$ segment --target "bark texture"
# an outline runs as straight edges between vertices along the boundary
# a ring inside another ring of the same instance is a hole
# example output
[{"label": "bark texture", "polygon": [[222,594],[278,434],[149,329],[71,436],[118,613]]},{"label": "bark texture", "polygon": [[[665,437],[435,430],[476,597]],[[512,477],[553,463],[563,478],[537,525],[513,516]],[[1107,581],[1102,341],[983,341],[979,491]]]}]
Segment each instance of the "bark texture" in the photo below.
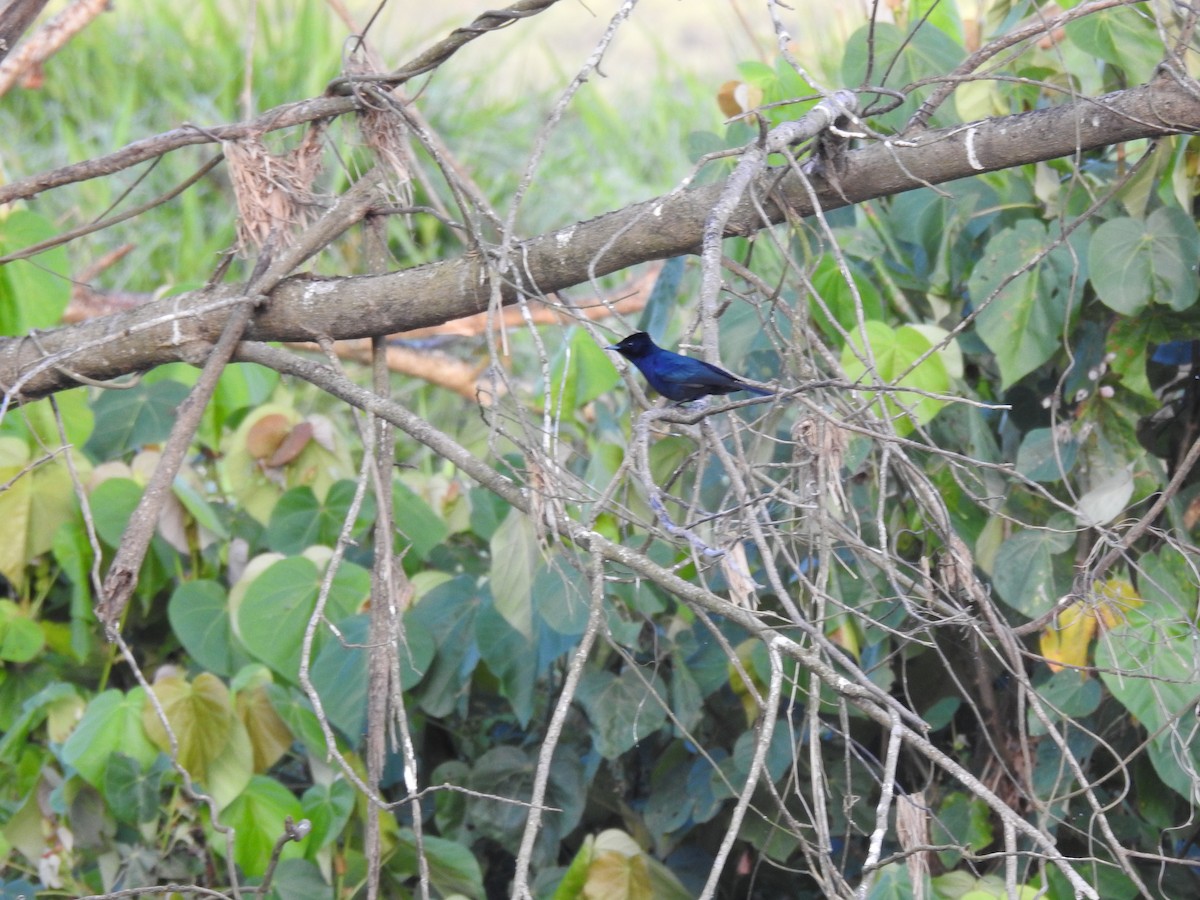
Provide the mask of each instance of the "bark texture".
[{"label": "bark texture", "polygon": [[[1200,84],[1163,76],[1148,85],[1022,114],[921,133],[902,142],[876,143],[848,153],[837,174],[816,172],[808,184],[793,172],[774,168],[759,179],[755,189],[771,222],[781,222],[785,205],[801,217],[813,214],[816,203],[826,210],[934,184],[1079,153],[1122,142],[1200,130]],[[239,288],[222,286],[156,301],[139,308],[33,336],[0,342],[0,383],[15,401],[28,401],[78,384],[77,376],[102,381],[177,360],[201,363],[219,336]],[[492,290],[487,267],[475,253],[383,275],[320,278],[298,275],[280,282],[249,325],[245,338],[263,341],[364,338],[436,325],[485,310]],[[720,183],[658,197],[518,243],[510,258],[529,294],[548,294],[642,262],[698,252],[705,220],[723,187]],[[726,235],[749,235],[766,226],[752,198],[745,199],[730,217]],[[503,276],[499,292],[506,304],[516,300],[511,274]]]}]

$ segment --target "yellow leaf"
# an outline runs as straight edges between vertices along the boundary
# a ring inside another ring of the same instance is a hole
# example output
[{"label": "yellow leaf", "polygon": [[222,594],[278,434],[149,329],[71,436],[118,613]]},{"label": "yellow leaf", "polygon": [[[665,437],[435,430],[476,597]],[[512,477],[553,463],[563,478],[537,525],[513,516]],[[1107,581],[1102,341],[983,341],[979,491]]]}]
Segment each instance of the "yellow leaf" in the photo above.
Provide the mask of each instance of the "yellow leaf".
[{"label": "yellow leaf", "polygon": [[860,657],[861,644],[859,633],[852,618],[844,614],[837,616],[834,620],[834,627],[827,632],[828,637],[837,645],[853,656],[857,661]]},{"label": "yellow leaf", "polygon": [[253,748],[253,770],[257,773],[263,773],[278,761],[289,748],[294,739],[290,731],[278,714],[268,698],[265,684],[260,683],[239,691],[236,698],[237,714],[246,728]]},{"label": "yellow leaf", "polygon": [[736,648],[736,653],[742,667],[751,680],[753,687],[747,685],[739,669],[731,664],[728,669],[731,689],[741,703],[749,724],[753,724],[757,720],[759,713],[759,705],[754,694],[765,697],[767,685],[756,675],[753,664],[752,655],[759,642],[754,639],[748,639]]},{"label": "yellow leaf", "polygon": [[589,900],[653,900],[650,878],[645,858],[641,855],[629,856],[610,851],[597,854],[588,871],[588,876],[580,896]]},{"label": "yellow leaf", "polygon": [[[207,774],[208,765],[221,754],[229,740],[234,725],[234,715],[227,687],[212,673],[202,673],[190,684],[180,675],[171,675],[157,680],[152,689],[160,703],[177,741],[179,762],[195,779],[203,780]],[[148,699],[143,710],[143,724],[152,741],[166,752],[170,752],[170,738]]]},{"label": "yellow leaf", "polygon": [[[45,553],[51,549],[55,534],[62,525],[78,515],[78,504],[70,471],[63,456],[59,455],[52,461],[37,468],[32,474],[32,493],[27,554],[32,557]],[[82,482],[86,483],[91,473],[91,463],[80,452],[73,452],[73,463]]]},{"label": "yellow leaf", "polygon": [[1125,621],[1125,610],[1139,608],[1144,603],[1129,580],[1121,577],[1113,577],[1096,585],[1096,594],[1097,598],[1096,613],[1104,628],[1109,629],[1116,627]]},{"label": "yellow leaf", "polygon": [[3,523],[0,542],[0,572],[14,585],[21,586],[24,582],[24,569],[27,562],[27,545],[32,495],[32,477],[28,471],[18,477],[30,460],[29,449],[26,443],[14,437],[0,437],[0,484],[8,485],[0,494],[0,519]]},{"label": "yellow leaf", "polygon": [[763,98],[763,93],[761,89],[743,82],[734,80],[724,83],[719,90],[717,96],[718,104],[723,114],[730,118],[741,115],[761,105]]},{"label": "yellow leaf", "polygon": [[1068,666],[1082,667],[1087,664],[1089,645],[1097,630],[1097,619],[1096,610],[1083,600],[1076,600],[1056,616],[1056,622],[1043,631],[1040,641],[1041,651],[1053,672],[1059,672]]}]

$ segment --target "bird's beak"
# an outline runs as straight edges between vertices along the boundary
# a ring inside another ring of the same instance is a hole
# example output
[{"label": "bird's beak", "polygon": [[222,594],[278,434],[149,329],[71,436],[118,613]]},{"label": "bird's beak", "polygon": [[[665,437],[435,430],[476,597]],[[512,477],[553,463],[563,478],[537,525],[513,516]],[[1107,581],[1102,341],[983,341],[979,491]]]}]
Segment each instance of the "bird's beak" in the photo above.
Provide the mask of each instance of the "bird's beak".
[{"label": "bird's beak", "polygon": [[618,350],[618,349],[617,345],[606,345],[603,349],[610,350]]}]

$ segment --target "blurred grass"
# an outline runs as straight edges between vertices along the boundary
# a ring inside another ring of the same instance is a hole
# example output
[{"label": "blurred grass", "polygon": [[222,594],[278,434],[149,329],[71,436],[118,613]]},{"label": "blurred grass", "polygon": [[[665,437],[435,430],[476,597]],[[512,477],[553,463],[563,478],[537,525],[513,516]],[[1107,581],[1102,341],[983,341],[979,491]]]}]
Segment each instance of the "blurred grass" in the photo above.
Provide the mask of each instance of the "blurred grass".
[{"label": "blurred grass", "polygon": [[[96,156],[190,122],[203,126],[241,120],[246,36],[240,14],[228,0],[209,0],[169,7],[143,0],[127,0],[91,25],[48,63],[44,88],[14,91],[0,99],[0,172],[12,179]],[[738,56],[715,53],[699,71],[687,70],[668,48],[683,38],[635,15],[628,27],[652,34],[652,47],[632,60],[614,51],[576,95],[552,136],[519,212],[518,234],[532,236],[667,192],[692,172],[692,155],[731,142],[714,98],[722,82],[738,77]],[[523,22],[469,45],[435,75],[407,85],[419,108],[502,216],[528,161],[535,136],[586,54],[532,40],[519,45],[522,55],[548,59],[534,79],[501,77],[514,66],[512,38],[529,24]],[[67,247],[69,271],[77,272],[104,254],[129,242],[137,249],[92,282],[101,290],[148,291],[203,283],[234,239],[235,204],[226,169],[222,165],[180,197],[137,218],[75,241]],[[318,95],[338,72],[346,29],[321,0],[260,0],[253,54],[253,112]],[[121,211],[172,189],[218,151],[209,145],[171,152],[157,164],[46,192],[26,204],[64,230],[93,220],[145,175],[115,210]],[[419,414],[445,425],[464,444],[483,453],[494,436],[482,417],[462,415],[462,399],[413,379],[401,379],[400,396]],[[463,252],[459,240],[427,217],[417,217],[416,233],[406,237],[398,220],[390,224],[398,265],[409,266]],[[344,190],[346,165],[361,171],[365,155],[352,120],[348,116],[327,131],[326,171],[318,190]],[[545,399],[531,335],[512,334],[514,389],[533,407]],[[366,269],[358,239],[346,238],[312,264],[319,273],[354,274]],[[697,269],[689,265],[679,302],[662,327],[675,335],[688,315]],[[299,129],[265,137],[275,152],[293,148],[302,134]],[[482,342],[466,341],[456,351],[484,360]],[[420,457],[420,449],[402,437],[399,458]],[[435,173],[434,188],[453,211],[449,193]],[[577,6],[565,2],[554,13],[584,16]],[[412,49],[388,55],[392,65],[412,56]],[[226,279],[245,278],[245,266],[236,264]],[[624,278],[616,274],[602,281],[608,287]],[[440,28],[421,47],[447,33]],[[751,136],[743,125],[738,142]]]},{"label": "blurred grass", "polygon": [[[127,143],[192,122],[202,126],[240,120],[246,38],[240,13],[219,0],[176,6],[132,0],[94,22],[48,63],[41,90],[16,89],[0,100],[0,134],[11,136],[3,152],[3,172],[9,180],[113,151]],[[587,218],[667,190],[689,171],[686,135],[693,130],[720,130],[720,115],[712,98],[717,86],[674,70],[664,55],[653,69],[639,74],[639,86],[624,84],[624,93],[585,84],[553,136],[520,213],[521,233],[531,234]],[[528,159],[534,136],[572,72],[563,70],[537,89],[498,95],[491,85],[497,47],[482,40],[459,53],[473,65],[437,73],[420,91],[419,106],[502,214]],[[204,280],[234,237],[234,198],[223,166],[168,204],[127,222],[75,241],[67,248],[74,272],[124,242],[137,248],[97,281],[105,288],[138,291]],[[254,52],[253,91],[255,114],[285,102],[319,95],[339,70],[345,28],[320,0],[265,0],[259,4]],[[217,151],[210,145],[174,151],[157,164],[49,191],[28,203],[64,230],[96,219],[141,177],[116,212],[172,189]],[[326,184],[344,184],[339,161],[362,154],[348,119],[328,132],[337,154],[327,154]],[[405,265],[426,261],[454,248],[428,239],[411,247]],[[273,150],[292,148],[300,132],[267,136]]]}]

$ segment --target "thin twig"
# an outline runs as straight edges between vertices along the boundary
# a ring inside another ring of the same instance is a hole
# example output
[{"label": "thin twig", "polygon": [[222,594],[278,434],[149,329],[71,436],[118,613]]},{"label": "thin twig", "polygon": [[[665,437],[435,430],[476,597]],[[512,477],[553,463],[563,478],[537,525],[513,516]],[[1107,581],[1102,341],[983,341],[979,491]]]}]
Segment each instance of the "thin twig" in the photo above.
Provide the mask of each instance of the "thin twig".
[{"label": "thin twig", "polygon": [[783,680],[782,658],[773,641],[767,640],[766,645],[770,667],[770,676],[766,701],[760,713],[753,754],[744,785],[724,833],[721,844],[712,862],[709,877],[700,895],[701,900],[710,900],[716,894],[721,873],[734,844],[752,797],[764,772],[767,754],[771,746]]},{"label": "thin twig", "polygon": [[191,444],[209,399],[253,312],[253,303],[248,300],[232,310],[223,334],[215,346],[194,387],[178,408],[176,418],[157,465],[127,525],[107,575],[95,611],[110,640],[115,636],[126,605],[137,584],[137,577],[176,476]]},{"label": "thin twig", "polygon": [[308,836],[312,829],[311,821],[304,819],[297,823],[288,814],[283,824],[283,828],[272,849],[268,864],[261,881],[254,892],[257,897],[265,896],[268,891],[283,850],[288,843],[302,841]]},{"label": "thin twig", "polygon": [[[667,570],[633,548],[612,541],[564,515],[558,526],[560,533],[582,548],[598,551],[607,559],[625,566],[682,600],[723,616],[747,630],[752,635],[772,638],[774,646],[881,726],[892,727],[891,709],[900,713],[904,739],[909,748],[955,779],[1036,846],[1058,869],[1081,896],[1099,900],[1098,894],[1083,878],[1050,837],[1025,820],[959,762],[933,744],[918,728],[904,723],[917,717],[886,691],[870,681],[856,666],[847,673],[829,664],[822,655],[774,631],[754,614]],[[454,463],[460,470],[522,512],[530,512],[529,497],[517,485],[445,434],[398,405],[386,401],[339,376],[327,366],[315,365],[264,345],[244,342],[239,349],[239,359],[260,363],[303,378],[358,407],[384,417],[418,441]],[[832,649],[827,643],[822,649],[827,653]]]},{"label": "thin twig", "polygon": [[563,728],[593,645],[603,622],[605,588],[603,558],[599,553],[594,552],[589,555],[588,575],[591,591],[591,600],[589,618],[579,643],[572,654],[566,677],[539,751],[529,805],[529,811],[518,852],[511,896],[517,900],[532,900],[533,895],[528,884],[529,870],[546,798],[554,752],[560,742]]}]

